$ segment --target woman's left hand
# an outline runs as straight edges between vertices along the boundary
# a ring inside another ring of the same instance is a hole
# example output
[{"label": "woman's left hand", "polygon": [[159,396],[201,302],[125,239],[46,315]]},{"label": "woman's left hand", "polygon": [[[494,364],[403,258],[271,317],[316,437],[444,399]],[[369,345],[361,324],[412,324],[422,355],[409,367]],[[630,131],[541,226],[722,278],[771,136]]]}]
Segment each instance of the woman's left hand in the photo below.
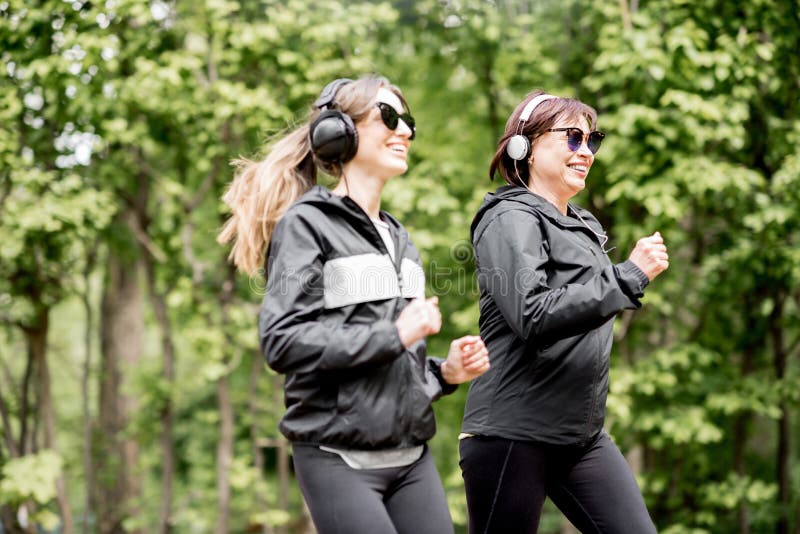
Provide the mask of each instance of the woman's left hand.
[{"label": "woman's left hand", "polygon": [[485,373],[490,367],[488,351],[480,336],[465,336],[452,341],[450,347],[447,358],[442,364],[441,369],[442,376],[447,383],[458,384],[471,380]]}]

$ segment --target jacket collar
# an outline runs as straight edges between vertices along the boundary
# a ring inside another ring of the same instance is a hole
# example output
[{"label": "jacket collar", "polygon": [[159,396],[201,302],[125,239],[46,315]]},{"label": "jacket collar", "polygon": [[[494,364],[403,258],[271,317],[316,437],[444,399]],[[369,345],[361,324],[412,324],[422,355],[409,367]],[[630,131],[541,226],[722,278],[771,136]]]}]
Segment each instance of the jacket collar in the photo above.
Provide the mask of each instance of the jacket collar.
[{"label": "jacket collar", "polygon": [[[496,209],[503,211],[510,208],[515,204],[535,211],[553,224],[563,228],[578,229],[582,231],[594,233],[604,233],[603,229],[591,212],[569,202],[567,215],[562,214],[551,202],[525,188],[513,184],[499,187],[495,192],[485,194],[483,202],[476,215],[470,228],[473,234],[487,213]],[[578,215],[582,218],[583,222],[574,214]]]},{"label": "jacket collar", "polygon": [[[372,221],[364,210],[350,197],[339,197],[323,186],[315,185],[295,202],[298,204],[310,204],[324,213],[341,217],[357,231],[381,250],[385,251],[385,245]],[[387,212],[380,210],[380,219],[387,223],[395,245],[395,259],[398,266],[401,261],[408,242],[408,236],[399,221]]]}]

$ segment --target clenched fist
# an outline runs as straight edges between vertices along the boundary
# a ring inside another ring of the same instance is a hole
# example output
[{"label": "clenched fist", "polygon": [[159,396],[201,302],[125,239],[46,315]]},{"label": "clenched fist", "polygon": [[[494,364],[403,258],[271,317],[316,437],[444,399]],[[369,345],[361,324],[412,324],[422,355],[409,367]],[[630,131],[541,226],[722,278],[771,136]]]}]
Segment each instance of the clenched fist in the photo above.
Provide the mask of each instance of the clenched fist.
[{"label": "clenched fist", "polygon": [[668,268],[669,264],[669,258],[666,246],[662,237],[658,231],[650,236],[644,237],[638,240],[635,247],[628,258],[640,268],[651,281],[662,272]]},{"label": "clenched fist", "polygon": [[452,341],[450,347],[447,358],[441,365],[441,374],[445,381],[451,384],[459,384],[473,379],[485,373],[490,367],[488,351],[480,336],[465,336]]},{"label": "clenched fist", "polygon": [[441,314],[438,307],[438,297],[433,297],[426,299],[416,299],[403,309],[395,322],[401,342],[407,348],[425,337],[438,333],[441,328]]}]

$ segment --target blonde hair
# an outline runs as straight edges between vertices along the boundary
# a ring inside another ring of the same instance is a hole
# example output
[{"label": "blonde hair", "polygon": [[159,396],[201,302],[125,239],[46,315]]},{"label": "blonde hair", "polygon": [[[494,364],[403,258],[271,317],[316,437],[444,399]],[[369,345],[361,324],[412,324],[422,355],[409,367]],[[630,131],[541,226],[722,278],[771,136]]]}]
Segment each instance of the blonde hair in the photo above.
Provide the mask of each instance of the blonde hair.
[{"label": "blonde hair", "polygon": [[[231,214],[216,239],[221,244],[233,243],[229,258],[239,270],[252,275],[263,265],[265,253],[276,224],[294,202],[317,183],[317,165],[334,178],[341,176],[341,166],[320,161],[313,157],[309,140],[309,125],[321,111],[315,109],[303,124],[280,139],[273,145],[264,159],[259,161],[240,157],[232,162],[236,169],[234,178],[222,199],[230,208]],[[365,117],[373,107],[376,93],[380,87],[389,88],[406,104],[401,92],[385,78],[377,76],[367,76],[342,86],[336,94],[335,104],[338,109],[348,115],[357,123]]]}]

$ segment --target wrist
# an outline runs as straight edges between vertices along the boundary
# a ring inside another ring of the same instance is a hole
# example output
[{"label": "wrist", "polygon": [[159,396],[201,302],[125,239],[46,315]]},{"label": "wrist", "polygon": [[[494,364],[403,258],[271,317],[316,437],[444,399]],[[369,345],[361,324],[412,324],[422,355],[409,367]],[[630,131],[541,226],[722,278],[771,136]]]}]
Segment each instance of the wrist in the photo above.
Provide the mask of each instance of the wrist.
[{"label": "wrist", "polygon": [[440,371],[442,378],[446,383],[451,384],[455,384],[457,383],[452,373],[449,365],[447,360],[444,360],[440,367]]},{"label": "wrist", "polygon": [[427,363],[429,369],[440,385],[442,390],[442,395],[448,395],[457,390],[458,386],[456,378],[452,376],[453,370],[452,364],[445,364],[446,360],[440,360],[437,358],[428,358]]},{"label": "wrist", "polygon": [[398,336],[399,339],[403,346],[407,349],[412,345],[410,338],[410,334],[404,329],[399,326],[400,325],[395,324]]}]

